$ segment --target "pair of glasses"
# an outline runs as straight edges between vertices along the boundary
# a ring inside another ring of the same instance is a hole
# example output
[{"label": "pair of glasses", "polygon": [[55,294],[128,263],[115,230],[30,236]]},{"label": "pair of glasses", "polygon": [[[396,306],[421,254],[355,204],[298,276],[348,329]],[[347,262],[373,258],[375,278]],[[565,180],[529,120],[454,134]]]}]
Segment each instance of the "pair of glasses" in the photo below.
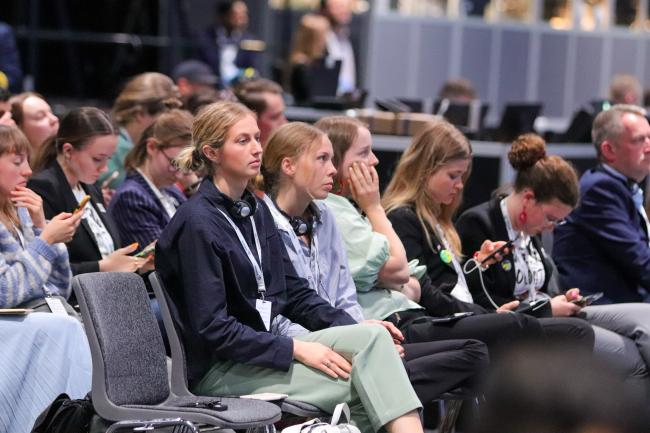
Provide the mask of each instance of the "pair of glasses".
[{"label": "pair of glasses", "polygon": [[162,148],[159,148],[159,150],[167,160],[169,164],[168,169],[171,172],[176,172],[180,169],[179,168],[175,162],[174,158],[169,157]]},{"label": "pair of glasses", "polygon": [[563,218],[561,219],[553,219],[549,218],[546,214],[544,214],[544,218],[546,223],[547,224],[554,227],[560,226],[566,224],[567,220]]}]

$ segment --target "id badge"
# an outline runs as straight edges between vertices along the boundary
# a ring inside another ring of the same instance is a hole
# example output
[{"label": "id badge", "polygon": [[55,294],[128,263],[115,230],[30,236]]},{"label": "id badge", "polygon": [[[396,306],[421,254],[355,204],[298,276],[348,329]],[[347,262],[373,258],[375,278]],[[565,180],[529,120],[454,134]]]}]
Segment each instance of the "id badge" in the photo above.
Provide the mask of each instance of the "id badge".
[{"label": "id badge", "polygon": [[59,298],[48,296],[49,297],[45,297],[45,300],[52,313],[58,315],[65,315],[67,316],[68,314],[62,302]]},{"label": "id badge", "polygon": [[256,308],[264,324],[267,331],[270,331],[271,319],[271,312],[272,302],[260,299],[256,299]]}]

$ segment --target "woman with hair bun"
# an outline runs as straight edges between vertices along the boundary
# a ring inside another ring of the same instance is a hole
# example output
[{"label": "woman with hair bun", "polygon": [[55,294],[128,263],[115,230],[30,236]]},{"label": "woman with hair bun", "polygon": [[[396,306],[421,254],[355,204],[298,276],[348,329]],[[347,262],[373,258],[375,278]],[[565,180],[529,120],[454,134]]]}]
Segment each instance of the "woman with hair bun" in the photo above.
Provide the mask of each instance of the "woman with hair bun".
[{"label": "woman with hair bun", "polygon": [[553,318],[575,316],[583,318],[593,325],[596,337],[595,344],[596,353],[607,355],[614,365],[638,391],[638,395],[648,399],[650,388],[648,369],[650,362],[650,305],[641,303],[589,306],[581,308],[579,288],[559,287],[555,265],[542,246],[541,233],[563,223],[563,219],[578,205],[579,187],[577,174],[571,164],[560,157],[547,155],[544,139],[534,134],[525,134],[515,140],[507,157],[516,173],[512,190],[508,195],[497,195],[487,202],[467,210],[459,218],[456,224],[464,251],[473,252],[487,239],[514,240],[514,247],[499,264],[490,267],[479,276],[478,272],[471,273],[466,280],[475,301],[487,308],[494,308],[493,304],[515,300],[525,301],[541,297],[550,298]]}]

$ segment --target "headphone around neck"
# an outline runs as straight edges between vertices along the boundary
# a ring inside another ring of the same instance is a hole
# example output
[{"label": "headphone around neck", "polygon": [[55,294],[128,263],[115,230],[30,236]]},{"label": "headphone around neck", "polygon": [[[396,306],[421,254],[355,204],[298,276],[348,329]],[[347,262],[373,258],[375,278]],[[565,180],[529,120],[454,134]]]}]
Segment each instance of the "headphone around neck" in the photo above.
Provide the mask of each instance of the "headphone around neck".
[{"label": "headphone around neck", "polygon": [[227,210],[231,217],[238,219],[243,219],[251,216],[255,213],[257,206],[256,199],[250,191],[246,190],[240,200],[234,200],[228,207],[227,205]]},{"label": "headphone around neck", "polygon": [[286,217],[292,229],[297,236],[311,236],[314,228],[315,222],[319,217],[319,213],[318,209],[315,205],[311,204],[309,208],[312,214],[307,220],[301,216],[290,216],[279,207],[275,201],[275,199],[273,199],[275,206],[282,215]]}]

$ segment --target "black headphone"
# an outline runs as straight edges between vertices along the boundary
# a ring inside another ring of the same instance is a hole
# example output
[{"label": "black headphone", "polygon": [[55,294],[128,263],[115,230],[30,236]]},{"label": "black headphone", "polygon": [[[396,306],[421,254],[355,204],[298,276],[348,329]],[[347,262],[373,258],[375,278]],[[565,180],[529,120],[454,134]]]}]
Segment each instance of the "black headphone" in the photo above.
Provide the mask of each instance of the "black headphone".
[{"label": "black headphone", "polygon": [[246,189],[241,199],[233,201],[227,208],[228,212],[233,218],[242,219],[252,216],[255,212],[257,207],[257,203],[255,198],[251,192]]},{"label": "black headphone", "polygon": [[320,219],[320,212],[317,206],[312,203],[309,207],[311,211],[312,215],[307,219],[300,216],[290,216],[281,209],[273,199],[275,206],[281,214],[288,219],[290,225],[297,236],[304,236],[306,235],[311,236],[315,225],[315,222]]}]

